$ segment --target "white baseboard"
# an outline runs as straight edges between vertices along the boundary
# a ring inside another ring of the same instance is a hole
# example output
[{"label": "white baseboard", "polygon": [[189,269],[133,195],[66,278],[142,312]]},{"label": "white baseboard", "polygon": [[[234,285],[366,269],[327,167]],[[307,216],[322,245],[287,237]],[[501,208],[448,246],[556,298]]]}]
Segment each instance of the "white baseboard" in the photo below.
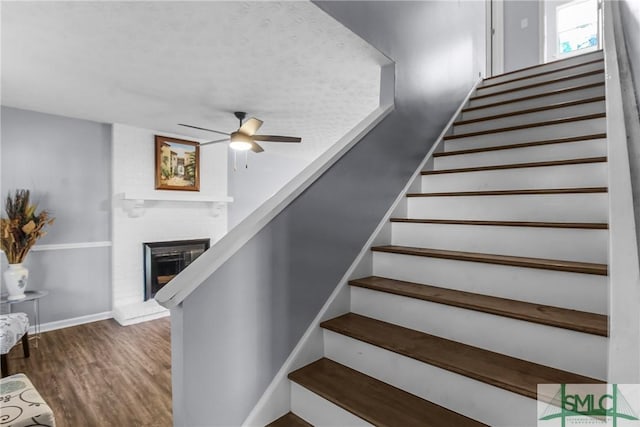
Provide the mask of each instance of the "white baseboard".
[{"label": "white baseboard", "polygon": [[[40,325],[40,332],[46,332],[69,327],[80,325],[93,322],[98,321],[109,319],[113,317],[111,310],[99,313],[93,314],[46,323]],[[29,329],[30,334],[35,334],[35,326],[31,325]]]}]

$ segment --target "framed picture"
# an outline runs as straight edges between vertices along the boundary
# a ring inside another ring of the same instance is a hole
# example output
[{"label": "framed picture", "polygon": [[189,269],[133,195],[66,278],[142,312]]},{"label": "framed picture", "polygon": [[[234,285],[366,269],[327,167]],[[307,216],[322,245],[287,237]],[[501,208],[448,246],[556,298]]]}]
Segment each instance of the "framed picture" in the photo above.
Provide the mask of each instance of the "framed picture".
[{"label": "framed picture", "polygon": [[199,191],[200,178],[199,173],[199,144],[195,142],[173,138],[156,135],[155,138],[155,189],[164,190]]}]

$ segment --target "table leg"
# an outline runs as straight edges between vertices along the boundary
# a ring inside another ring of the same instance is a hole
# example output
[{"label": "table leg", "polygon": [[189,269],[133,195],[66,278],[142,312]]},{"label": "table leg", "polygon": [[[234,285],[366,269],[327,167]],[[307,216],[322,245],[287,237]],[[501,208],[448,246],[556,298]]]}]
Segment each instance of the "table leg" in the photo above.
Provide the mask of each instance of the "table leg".
[{"label": "table leg", "polygon": [[39,348],[38,347],[40,336],[40,330],[39,309],[39,299],[35,299],[34,301],[35,315],[35,323],[34,327],[35,337],[35,348]]}]

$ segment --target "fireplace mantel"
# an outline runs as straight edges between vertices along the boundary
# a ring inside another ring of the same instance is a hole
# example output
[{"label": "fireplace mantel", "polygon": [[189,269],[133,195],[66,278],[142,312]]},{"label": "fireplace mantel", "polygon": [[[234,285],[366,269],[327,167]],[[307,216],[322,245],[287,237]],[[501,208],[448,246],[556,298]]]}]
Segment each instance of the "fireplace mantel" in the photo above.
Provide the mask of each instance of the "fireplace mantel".
[{"label": "fireplace mantel", "polygon": [[215,217],[219,216],[221,210],[224,205],[233,202],[233,198],[228,196],[208,195],[199,193],[167,191],[161,192],[151,192],[147,193],[125,192],[121,196],[124,202],[123,208],[131,218],[142,217],[145,213],[145,206],[149,201],[154,202],[179,202],[194,203],[192,202],[206,203],[210,205],[211,216]]}]

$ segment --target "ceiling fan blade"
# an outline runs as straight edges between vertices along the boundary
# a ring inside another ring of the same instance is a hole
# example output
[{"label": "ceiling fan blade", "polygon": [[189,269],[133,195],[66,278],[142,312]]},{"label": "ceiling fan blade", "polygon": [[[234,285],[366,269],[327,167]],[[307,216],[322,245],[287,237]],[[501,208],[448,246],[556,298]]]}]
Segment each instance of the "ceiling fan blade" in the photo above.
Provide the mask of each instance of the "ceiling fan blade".
[{"label": "ceiling fan blade", "polygon": [[252,144],[251,150],[256,153],[260,153],[264,151],[264,149],[258,144],[254,141]]},{"label": "ceiling fan blade", "polygon": [[302,138],[296,137],[281,136],[269,135],[254,135],[253,138],[256,141],[276,142],[299,143],[302,141]]},{"label": "ceiling fan blade", "polygon": [[229,142],[230,140],[229,138],[225,138],[225,139],[216,140],[204,142],[203,142],[198,145],[206,145],[218,143],[225,142]]},{"label": "ceiling fan blade", "polygon": [[228,133],[219,131],[205,128],[195,126],[186,124],[177,124],[181,126],[182,126],[210,132],[217,133],[223,135],[231,135]]},{"label": "ceiling fan blade", "polygon": [[249,136],[253,136],[262,125],[263,121],[260,120],[255,118],[250,118],[239,128],[239,132],[240,132]]}]

